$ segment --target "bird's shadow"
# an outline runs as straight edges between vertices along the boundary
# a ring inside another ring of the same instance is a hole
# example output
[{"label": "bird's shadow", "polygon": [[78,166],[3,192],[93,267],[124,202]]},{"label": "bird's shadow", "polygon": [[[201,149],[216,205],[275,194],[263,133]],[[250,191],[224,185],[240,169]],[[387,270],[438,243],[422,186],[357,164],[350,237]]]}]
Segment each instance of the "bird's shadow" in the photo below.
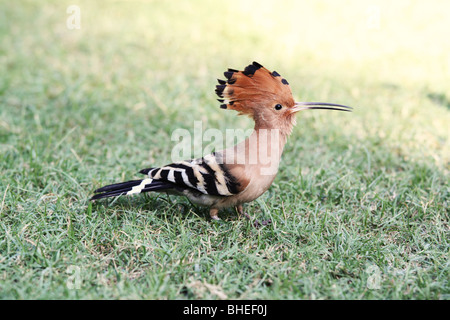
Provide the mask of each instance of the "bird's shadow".
[{"label": "bird's shadow", "polygon": [[[157,196],[144,194],[140,197],[119,197],[112,200],[106,199],[102,199],[102,201],[94,201],[91,207],[98,209],[103,207],[102,211],[108,216],[108,208],[120,209],[120,212],[125,213],[142,210],[159,218],[162,218],[170,216],[179,215],[184,219],[194,215],[198,216],[206,220],[211,221],[208,208],[196,205],[187,199],[174,199],[175,197],[165,194],[155,195]],[[239,219],[235,209],[228,208],[221,211],[220,216],[226,221]]]}]

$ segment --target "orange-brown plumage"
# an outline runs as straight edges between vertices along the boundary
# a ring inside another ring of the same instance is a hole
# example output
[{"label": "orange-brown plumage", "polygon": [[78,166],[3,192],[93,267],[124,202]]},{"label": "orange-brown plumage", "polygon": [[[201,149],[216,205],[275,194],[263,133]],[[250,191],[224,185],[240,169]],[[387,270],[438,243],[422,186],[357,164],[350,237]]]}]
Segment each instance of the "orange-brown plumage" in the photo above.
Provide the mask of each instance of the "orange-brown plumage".
[{"label": "orange-brown plumage", "polygon": [[[295,115],[290,111],[295,105],[295,103],[289,83],[275,71],[271,72],[258,63],[254,62],[242,71],[232,69],[228,69],[224,74],[227,80],[219,80],[219,85],[216,86],[216,92],[221,99],[218,100],[222,103],[221,108],[235,110],[240,115],[246,115],[252,118],[255,122],[255,129],[265,128],[266,129],[279,129],[285,135],[289,135],[295,122]],[[285,110],[278,110],[274,108],[279,105]]]},{"label": "orange-brown plumage", "polygon": [[291,108],[295,104],[290,87],[287,81],[276,72],[271,72],[256,62],[254,62],[242,71],[238,71],[233,69],[229,69],[224,74],[227,80],[219,80],[219,84],[216,88],[216,92],[220,97],[225,99],[219,101],[223,102],[221,108],[236,110],[241,114],[245,114],[254,118],[256,112],[263,107],[266,107],[272,103],[279,103]]}]

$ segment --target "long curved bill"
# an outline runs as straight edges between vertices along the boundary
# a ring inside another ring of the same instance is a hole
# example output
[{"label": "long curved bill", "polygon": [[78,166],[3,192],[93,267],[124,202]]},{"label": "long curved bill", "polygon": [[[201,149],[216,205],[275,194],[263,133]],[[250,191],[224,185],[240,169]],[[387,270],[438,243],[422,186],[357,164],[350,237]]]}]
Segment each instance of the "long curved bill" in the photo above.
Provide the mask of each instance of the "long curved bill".
[{"label": "long curved bill", "polygon": [[311,109],[318,109],[333,110],[351,112],[353,108],[348,106],[337,104],[328,103],[316,102],[296,102],[294,107],[290,109],[291,113],[293,113],[304,110]]}]

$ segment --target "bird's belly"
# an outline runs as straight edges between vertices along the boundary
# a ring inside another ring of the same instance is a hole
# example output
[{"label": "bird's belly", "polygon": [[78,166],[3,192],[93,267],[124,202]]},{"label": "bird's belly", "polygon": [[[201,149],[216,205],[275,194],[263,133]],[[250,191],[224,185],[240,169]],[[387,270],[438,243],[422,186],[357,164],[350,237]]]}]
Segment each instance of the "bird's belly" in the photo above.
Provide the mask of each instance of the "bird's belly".
[{"label": "bird's belly", "polygon": [[268,175],[263,178],[260,177],[258,180],[258,183],[249,183],[248,187],[241,193],[239,198],[244,202],[248,202],[252,201],[261,196],[264,192],[268,190],[275,178],[275,175]]},{"label": "bird's belly", "polygon": [[274,179],[275,175],[269,175],[262,178],[261,177],[258,179],[258,183],[254,183],[250,182],[247,188],[240,193],[236,195],[222,198],[215,203],[215,207],[221,208],[222,207],[227,207],[236,206],[241,204],[250,202],[256,199],[261,196],[264,192],[268,190]]},{"label": "bird's belly", "polygon": [[216,204],[217,202],[226,197],[222,196],[207,195],[197,191],[188,190],[184,190],[183,193],[190,201],[198,205],[207,206],[211,207],[212,206]]}]

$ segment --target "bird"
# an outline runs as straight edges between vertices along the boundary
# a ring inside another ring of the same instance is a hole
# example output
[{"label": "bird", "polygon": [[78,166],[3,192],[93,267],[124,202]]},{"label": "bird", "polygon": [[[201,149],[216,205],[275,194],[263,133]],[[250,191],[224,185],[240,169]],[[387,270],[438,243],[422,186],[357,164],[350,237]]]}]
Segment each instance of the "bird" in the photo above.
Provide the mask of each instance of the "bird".
[{"label": "bird", "polygon": [[[296,123],[296,115],[299,111],[311,109],[324,109],[350,112],[353,108],[345,105],[319,102],[296,102],[294,98],[288,81],[275,71],[270,71],[255,61],[241,70],[228,68],[224,73],[225,80],[219,79],[214,92],[218,95],[221,109],[234,110],[240,115],[249,116],[254,122],[253,132],[244,141],[220,151],[215,151],[200,158],[173,162],[167,165],[143,169],[138,172],[146,176],[142,179],[138,179],[105,186],[94,191],[93,201],[104,198],[138,194],[148,192],[161,192],[187,197],[192,203],[208,207],[210,219],[219,220],[219,211],[225,208],[234,207],[239,214],[253,220],[245,211],[243,205],[257,199],[269,189],[277,174],[284,147]],[[253,225],[258,226],[270,224],[270,220],[260,222],[256,220]]]}]

